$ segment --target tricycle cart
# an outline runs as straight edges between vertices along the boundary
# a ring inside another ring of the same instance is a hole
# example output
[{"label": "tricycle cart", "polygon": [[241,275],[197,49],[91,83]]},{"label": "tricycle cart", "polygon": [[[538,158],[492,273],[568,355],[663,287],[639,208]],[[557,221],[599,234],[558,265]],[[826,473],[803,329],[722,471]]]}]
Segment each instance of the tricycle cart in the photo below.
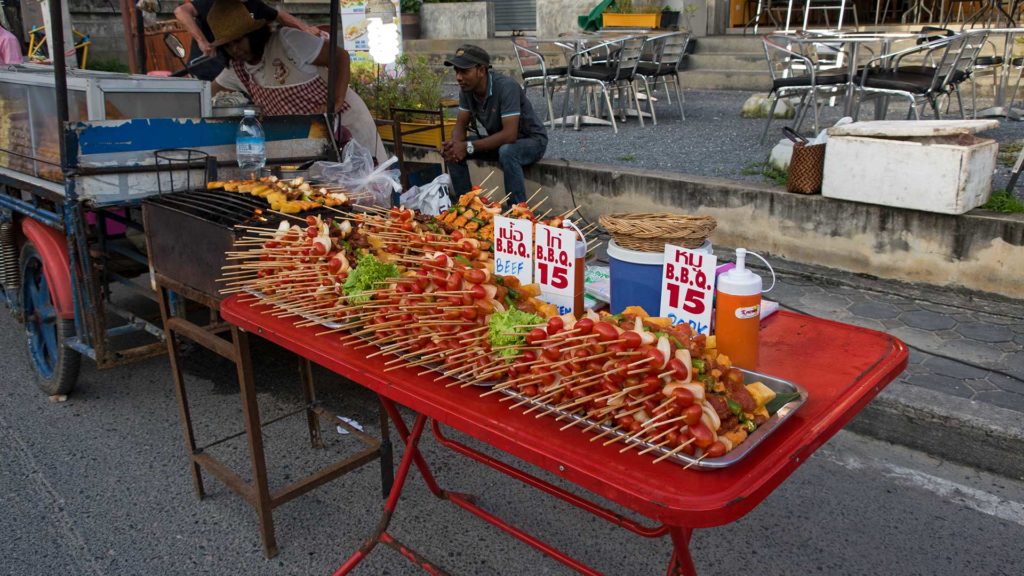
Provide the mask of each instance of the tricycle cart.
[{"label": "tricycle cart", "polygon": [[[146,198],[169,190],[201,187],[218,168],[234,166],[234,137],[237,119],[210,119],[210,84],[197,80],[65,70],[64,54],[56,53],[53,66],[25,65],[0,72],[0,297],[26,329],[28,351],[41,389],[49,395],[67,394],[74,388],[83,354],[103,369],[163,353],[163,330],[127,305],[141,297],[157,300],[143,243],[140,204]],[[324,116],[276,117],[266,125],[269,161],[284,162],[324,157],[330,150]],[[56,36],[62,36],[60,2],[49,3]],[[197,150],[196,155],[169,156],[162,165],[156,153],[164,149]],[[54,37],[55,45],[62,45],[63,38]]]}]

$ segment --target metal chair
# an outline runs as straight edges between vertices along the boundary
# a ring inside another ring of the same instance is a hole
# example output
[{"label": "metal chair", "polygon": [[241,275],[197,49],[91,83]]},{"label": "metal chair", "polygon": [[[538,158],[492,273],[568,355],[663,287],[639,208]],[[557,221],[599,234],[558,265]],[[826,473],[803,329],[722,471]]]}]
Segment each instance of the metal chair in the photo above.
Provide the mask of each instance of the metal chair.
[{"label": "metal chair", "polygon": [[[680,70],[682,63],[686,56],[686,49],[690,39],[690,32],[679,32],[671,34],[664,35],[648,41],[653,44],[650,60],[641,59],[636,68],[636,76],[644,85],[644,90],[648,97],[649,108],[654,126],[657,122],[652,97],[652,90],[657,90],[658,81],[663,83],[665,87],[666,97],[671,105],[671,93],[670,86],[674,86],[681,118],[685,120],[684,105],[684,100]],[[653,88],[649,82],[653,79]],[[668,82],[671,77],[675,82]]]},{"label": "metal chair", "polygon": [[[981,29],[940,39],[890,54],[882,55],[867,62],[857,80],[858,90],[864,96],[896,96],[907,100],[910,104],[907,117],[921,118],[919,105],[927,102],[931,107],[937,119],[942,116],[938,102],[939,98],[956,93],[961,117],[965,116],[958,86],[971,77],[975,61],[987,37],[988,31]],[[934,65],[926,63],[922,65],[903,65],[905,59],[917,57],[934,57],[937,53],[938,57]]]},{"label": "metal chair", "polygon": [[553,96],[558,84],[566,82],[567,78],[567,66],[549,67],[544,56],[540,51],[536,39],[521,36],[512,38],[522,77],[522,86],[524,91],[532,87],[541,87],[548,109],[549,122],[553,127],[555,118],[553,110]]},{"label": "metal chair", "polygon": [[[570,58],[567,74],[569,93],[563,104],[563,126],[565,117],[564,108],[574,95],[577,109],[575,129],[579,128],[579,114],[583,89],[588,86],[599,88],[607,108],[614,133],[618,131],[610,94],[612,89],[616,90],[622,110],[622,121],[626,118],[625,107],[626,97],[631,95],[642,127],[644,123],[643,115],[640,109],[638,96],[633,84],[643,45],[646,40],[645,36],[632,36],[603,43],[578,51]],[[604,59],[596,62],[595,57],[600,58],[599,54],[604,54]]]},{"label": "metal chair", "polygon": [[826,28],[831,29],[828,16],[828,12],[834,10],[838,12],[838,17],[836,29],[842,29],[845,14],[848,10],[852,10],[855,28],[859,28],[858,16],[855,2],[844,0],[805,0],[804,9],[803,30],[807,30],[811,11],[820,11],[824,19]]},{"label": "metal chair", "polygon": [[768,36],[762,38],[772,84],[768,97],[773,98],[761,140],[764,143],[778,103],[779,99],[799,95],[800,99],[797,109],[793,128],[798,131],[806,115],[808,96],[814,113],[814,132],[820,130],[819,95],[825,93],[832,96],[848,86],[850,79],[848,74],[840,69],[823,69],[817,57],[816,51],[818,43],[807,39],[784,38],[787,43],[799,50],[795,50],[778,43]]}]

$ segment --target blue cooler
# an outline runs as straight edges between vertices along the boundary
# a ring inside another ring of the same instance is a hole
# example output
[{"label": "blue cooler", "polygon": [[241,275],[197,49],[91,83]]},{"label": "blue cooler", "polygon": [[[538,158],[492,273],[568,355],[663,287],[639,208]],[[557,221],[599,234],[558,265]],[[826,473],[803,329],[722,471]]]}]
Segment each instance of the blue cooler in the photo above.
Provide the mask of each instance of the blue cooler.
[{"label": "blue cooler", "polygon": [[[664,256],[663,252],[641,252],[620,247],[614,240],[610,240],[607,249],[610,268],[610,288],[611,296],[610,309],[613,314],[621,313],[628,306],[642,306],[646,312],[652,316],[658,316],[660,312],[663,260]],[[709,239],[697,250],[712,254],[712,245]]]}]

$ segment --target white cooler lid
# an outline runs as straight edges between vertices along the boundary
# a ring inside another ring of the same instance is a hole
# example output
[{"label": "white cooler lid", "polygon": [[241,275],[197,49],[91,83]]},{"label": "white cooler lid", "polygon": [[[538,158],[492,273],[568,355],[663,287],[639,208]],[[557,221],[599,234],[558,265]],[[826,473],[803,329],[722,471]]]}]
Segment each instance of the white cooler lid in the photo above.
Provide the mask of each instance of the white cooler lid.
[{"label": "white cooler lid", "polygon": [[[620,261],[637,264],[650,265],[656,265],[660,266],[664,264],[664,252],[645,252],[637,251],[621,247],[612,239],[608,242],[607,252],[609,257]],[[712,254],[712,245],[709,238],[697,250]]]},{"label": "white cooler lid", "polygon": [[963,134],[971,134],[1000,127],[999,121],[995,119],[984,119],[980,120],[924,120],[918,121],[892,120],[856,122],[827,129],[829,136],[895,137],[921,138],[947,136]]}]

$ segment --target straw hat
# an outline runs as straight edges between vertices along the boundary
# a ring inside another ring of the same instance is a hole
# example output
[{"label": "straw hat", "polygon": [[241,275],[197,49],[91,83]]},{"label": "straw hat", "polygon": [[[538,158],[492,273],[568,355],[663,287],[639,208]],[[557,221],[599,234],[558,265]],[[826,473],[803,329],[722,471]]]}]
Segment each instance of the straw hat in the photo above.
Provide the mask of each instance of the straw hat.
[{"label": "straw hat", "polygon": [[266,25],[266,21],[262,19],[254,19],[247,8],[241,0],[215,0],[215,1],[207,16],[207,22],[214,36],[212,46],[217,47],[224,45],[262,28]]}]

